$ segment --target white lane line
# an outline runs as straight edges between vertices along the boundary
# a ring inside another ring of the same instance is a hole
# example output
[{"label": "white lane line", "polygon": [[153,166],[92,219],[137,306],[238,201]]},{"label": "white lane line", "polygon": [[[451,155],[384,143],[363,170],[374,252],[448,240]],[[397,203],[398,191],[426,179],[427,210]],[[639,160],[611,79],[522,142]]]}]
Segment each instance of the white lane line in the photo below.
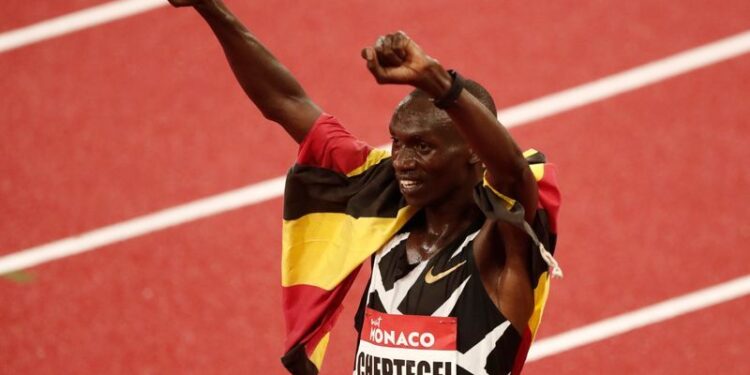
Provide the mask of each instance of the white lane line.
[{"label": "white lane line", "polygon": [[57,259],[96,249],[106,245],[129,239],[167,228],[221,213],[234,209],[255,204],[278,197],[283,192],[284,184],[284,177],[282,176],[234,190],[159,211],[143,216],[87,232],[78,236],[70,237],[0,257],[0,275],[17,271]]},{"label": "white lane line", "polygon": [[[236,190],[191,202],[168,209],[71,237],[23,250],[0,257],[0,274],[14,272],[53,260],[80,253],[208,216],[275,198],[283,193],[283,177],[279,177]],[[500,111],[498,116],[507,127],[517,126],[591,103],[696,69],[746,53],[750,51],[750,30],[739,34],[656,61],[579,86],[546,96]]]},{"label": "white lane line", "polygon": [[658,60],[566,90],[549,95],[515,106],[504,111],[499,114],[504,123],[513,124],[530,122],[630,91],[682,74],[750,52],[750,29],[741,33]]},{"label": "white lane line", "polygon": [[585,345],[599,341],[672,318],[721,303],[746,296],[750,293],[750,274],[735,279],[664,301],[639,309],[609,318],[553,336],[542,339],[533,344],[527,359],[528,363]]},{"label": "white lane line", "polygon": [[66,15],[54,18],[11,31],[0,33],[0,53],[70,33],[80,30],[134,15],[167,5],[167,0],[119,0],[70,13]]}]

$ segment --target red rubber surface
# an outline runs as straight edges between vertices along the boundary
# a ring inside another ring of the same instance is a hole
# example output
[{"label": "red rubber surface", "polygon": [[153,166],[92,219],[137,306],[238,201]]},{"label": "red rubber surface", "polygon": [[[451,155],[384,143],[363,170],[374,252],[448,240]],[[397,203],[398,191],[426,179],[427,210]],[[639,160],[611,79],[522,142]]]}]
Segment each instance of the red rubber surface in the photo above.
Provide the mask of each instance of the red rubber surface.
[{"label": "red rubber surface", "polygon": [[[4,93],[0,106],[0,254],[6,254],[283,174],[295,157],[295,146],[281,130],[261,118],[239,89],[207,27],[191,11],[166,8],[0,54],[0,92]],[[558,257],[567,277],[554,283],[540,338],[747,274],[750,227],[746,222],[750,176],[743,166],[748,157],[750,57],[745,56],[512,130],[522,146],[539,148],[559,165],[563,196]],[[282,354],[279,273],[281,202],[277,199],[29,269],[35,280],[23,285],[0,278],[0,374],[117,373],[283,373],[278,358]],[[472,1],[456,8],[455,3],[415,1],[397,6],[367,2],[239,2],[228,2],[293,72],[320,105],[343,120],[358,135],[374,144],[385,143],[389,113],[407,89],[375,86],[359,57],[359,49],[384,32],[403,28],[432,55],[488,86],[501,109],[749,29],[750,5],[735,0],[716,4],[677,4],[673,2],[511,3]],[[743,356],[750,348],[750,322],[740,317],[749,301],[744,298],[528,364],[526,374],[748,373]],[[351,318],[359,294],[352,292],[329,349],[323,374],[349,373],[354,341]],[[80,0],[35,7],[14,0],[0,18],[0,30],[8,30],[94,4]]]}]

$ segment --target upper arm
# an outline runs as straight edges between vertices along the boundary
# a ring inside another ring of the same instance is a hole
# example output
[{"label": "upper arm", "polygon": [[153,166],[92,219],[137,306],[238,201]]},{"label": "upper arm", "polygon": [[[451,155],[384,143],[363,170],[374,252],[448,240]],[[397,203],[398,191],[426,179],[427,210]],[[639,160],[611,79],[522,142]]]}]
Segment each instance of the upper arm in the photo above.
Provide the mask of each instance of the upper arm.
[{"label": "upper arm", "polygon": [[529,224],[533,223],[539,199],[536,179],[525,158],[521,155],[514,170],[503,173],[493,173],[488,171],[485,176],[487,183],[497,192],[521,204],[524,209],[524,218]]},{"label": "upper arm", "polygon": [[[509,320],[518,332],[523,332],[533,311],[534,297],[528,268],[531,242],[524,230],[509,222],[499,219],[488,219],[475,242],[475,254],[482,281],[490,297],[504,316]],[[538,201],[538,193],[535,177],[527,165],[515,178],[504,178],[502,186],[488,174],[485,178],[493,193],[506,203],[509,211],[519,203],[524,208],[524,220],[531,224],[535,218]]]},{"label": "upper arm", "polygon": [[301,144],[317,120],[322,115],[322,110],[307,96],[299,97],[281,97],[265,106],[260,108],[265,118],[275,122],[282,126],[287,133],[299,144]]}]

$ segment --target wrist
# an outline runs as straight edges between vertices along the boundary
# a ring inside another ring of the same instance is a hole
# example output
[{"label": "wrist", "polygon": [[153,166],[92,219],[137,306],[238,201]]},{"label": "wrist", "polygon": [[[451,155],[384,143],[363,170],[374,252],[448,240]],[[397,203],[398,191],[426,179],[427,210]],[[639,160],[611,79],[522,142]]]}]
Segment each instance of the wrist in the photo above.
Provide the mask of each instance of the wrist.
[{"label": "wrist", "polygon": [[463,77],[454,70],[447,70],[448,73],[451,79],[451,84],[448,90],[443,94],[440,97],[432,99],[434,105],[439,109],[446,110],[451,107],[456,103],[464,89],[465,83]]},{"label": "wrist", "polygon": [[416,87],[425,92],[434,99],[442,98],[450,89],[452,82],[452,77],[438,62],[433,60],[428,66],[424,73],[422,78]]}]

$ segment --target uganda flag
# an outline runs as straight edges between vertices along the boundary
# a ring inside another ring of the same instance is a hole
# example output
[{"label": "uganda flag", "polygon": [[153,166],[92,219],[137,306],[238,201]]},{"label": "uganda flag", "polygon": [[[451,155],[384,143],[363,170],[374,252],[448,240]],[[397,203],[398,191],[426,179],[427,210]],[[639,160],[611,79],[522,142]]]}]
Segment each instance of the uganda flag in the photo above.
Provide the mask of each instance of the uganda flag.
[{"label": "uganda flag", "polygon": [[522,338],[514,362],[514,367],[511,374],[515,375],[520,374],[526,359],[531,344],[539,327],[549,292],[549,282],[550,271],[553,277],[562,277],[562,271],[553,256],[557,240],[557,218],[561,201],[560,193],[558,188],[556,172],[554,166],[547,163],[544,155],[536,150],[530,149],[523,153],[537,182],[539,196],[537,209],[533,224],[527,223],[524,218],[524,210],[520,203],[511,198],[504,195],[492,188],[485,178],[481,186],[475,187],[475,200],[486,217],[511,223],[526,232],[531,239],[531,252],[529,262],[529,273],[534,294],[534,309],[526,329],[522,334]]},{"label": "uganda flag", "polygon": [[[286,328],[285,353],[281,360],[290,373],[300,375],[317,374],[321,367],[331,330],[341,309],[341,304],[363,263],[406,224],[416,211],[405,203],[397,184],[389,153],[369,146],[355,138],[333,116],[322,114],[300,145],[297,161],[288,173],[284,198],[284,216],[282,236],[282,297]],[[521,365],[538,326],[548,291],[548,271],[555,240],[555,220],[559,200],[554,173],[540,152],[532,151],[526,158],[535,162],[532,167],[540,187],[540,209],[533,227],[523,221],[523,209],[519,203],[496,192],[485,183],[477,186],[476,201],[487,216],[511,222],[529,232],[537,249],[531,258],[532,284],[535,288],[535,311],[519,352]],[[541,202],[547,198],[551,205]]]}]

